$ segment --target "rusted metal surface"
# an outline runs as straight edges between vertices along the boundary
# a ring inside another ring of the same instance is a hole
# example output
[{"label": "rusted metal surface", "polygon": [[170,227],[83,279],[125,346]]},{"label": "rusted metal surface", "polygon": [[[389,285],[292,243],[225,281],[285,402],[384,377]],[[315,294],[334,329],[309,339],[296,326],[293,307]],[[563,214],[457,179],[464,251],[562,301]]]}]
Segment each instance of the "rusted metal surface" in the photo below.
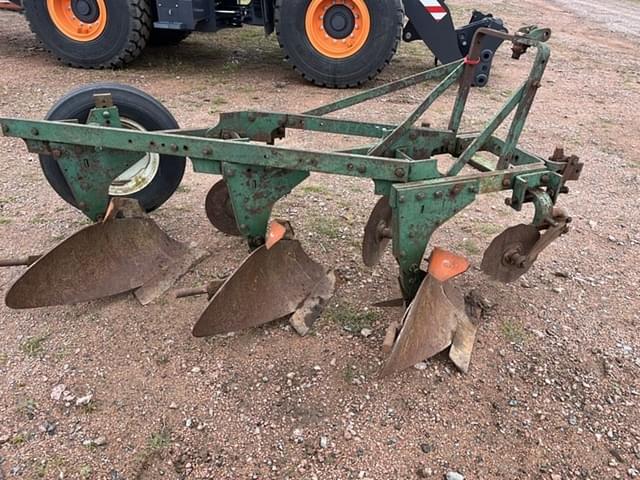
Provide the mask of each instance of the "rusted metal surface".
[{"label": "rusted metal surface", "polygon": [[11,308],[19,309],[78,303],[110,296],[140,288],[146,283],[163,275],[188,254],[188,248],[165,234],[152,219],[145,216],[120,218],[122,211],[115,208],[104,222],[89,226],[77,232],[54,248],[31,266],[12,286],[6,296],[6,304]]},{"label": "rusted metal surface", "polygon": [[176,290],[174,293],[175,298],[188,298],[198,296],[207,295],[208,299],[210,300],[224,283],[226,280],[215,280],[205,285],[200,287],[192,288],[188,288]]},{"label": "rusted metal surface", "polygon": [[540,238],[539,230],[534,226],[521,224],[507,229],[495,238],[485,252],[481,266],[482,271],[488,276],[493,279],[505,283],[509,283],[514,281],[523,275],[529,270],[524,265],[520,265],[516,258],[525,258],[532,250]]},{"label": "rusted metal surface", "polygon": [[377,203],[373,210],[365,227],[363,242],[362,253],[364,264],[369,267],[373,267],[378,264],[391,238],[391,231],[392,211],[388,197],[383,196]]},{"label": "rusted metal surface", "polygon": [[264,245],[252,253],[216,293],[193,329],[194,336],[201,337],[231,332],[258,326],[293,314],[314,292],[320,283],[326,281],[327,274],[324,268],[309,257],[297,240],[283,239],[269,250]]},{"label": "rusted metal surface", "polygon": [[[402,323],[402,327],[393,348],[380,373],[381,377],[402,371],[443,351],[451,345],[460,324],[465,328],[469,320],[465,312],[464,297],[449,282],[445,283],[439,282],[429,275],[425,279],[421,285],[415,298],[405,313]],[[464,341],[458,343],[468,343],[467,335],[462,331]]]},{"label": "rusted metal surface", "polygon": [[13,11],[20,12],[24,9],[21,6],[17,4],[7,0],[0,0],[0,10],[8,10]]},{"label": "rusted metal surface", "polygon": [[205,206],[207,217],[212,225],[221,232],[234,236],[240,236],[241,234],[237,224],[229,194],[227,185],[224,180],[220,180],[211,188],[206,197]]},{"label": "rusted metal surface", "polygon": [[41,255],[31,255],[33,256],[14,258],[0,259],[0,268],[7,267],[26,266],[30,266],[34,263],[41,258]]}]

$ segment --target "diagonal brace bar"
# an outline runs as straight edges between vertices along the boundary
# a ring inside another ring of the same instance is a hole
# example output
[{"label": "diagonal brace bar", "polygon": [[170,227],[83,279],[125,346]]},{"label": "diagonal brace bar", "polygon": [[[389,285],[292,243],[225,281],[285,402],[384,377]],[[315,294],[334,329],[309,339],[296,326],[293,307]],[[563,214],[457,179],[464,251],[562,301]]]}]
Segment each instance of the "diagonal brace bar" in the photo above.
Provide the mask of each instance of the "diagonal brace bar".
[{"label": "diagonal brace bar", "polygon": [[435,87],[419,107],[415,109],[411,115],[391,133],[382,140],[377,146],[370,150],[368,154],[372,156],[383,157],[387,154],[391,146],[408,132],[419,118],[428,110],[433,103],[449,89],[452,85],[458,81],[465,67],[461,62],[439,85]]}]

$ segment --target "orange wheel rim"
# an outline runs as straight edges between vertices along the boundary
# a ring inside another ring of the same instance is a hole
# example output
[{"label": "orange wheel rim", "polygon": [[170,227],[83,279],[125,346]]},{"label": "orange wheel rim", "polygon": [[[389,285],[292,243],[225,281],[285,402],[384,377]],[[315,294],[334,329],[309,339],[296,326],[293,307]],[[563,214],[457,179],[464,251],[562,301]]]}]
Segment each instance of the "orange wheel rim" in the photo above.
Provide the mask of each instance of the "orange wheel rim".
[{"label": "orange wheel rim", "polygon": [[107,22],[107,9],[104,0],[47,0],[47,8],[52,21],[58,30],[67,37],[79,42],[89,42],[96,39],[104,32]]},{"label": "orange wheel rim", "polygon": [[312,0],[307,10],[305,21],[305,25],[307,36],[311,44],[318,52],[327,57],[337,59],[347,58],[359,52],[365,44],[369,36],[371,27],[371,17],[365,0]]}]

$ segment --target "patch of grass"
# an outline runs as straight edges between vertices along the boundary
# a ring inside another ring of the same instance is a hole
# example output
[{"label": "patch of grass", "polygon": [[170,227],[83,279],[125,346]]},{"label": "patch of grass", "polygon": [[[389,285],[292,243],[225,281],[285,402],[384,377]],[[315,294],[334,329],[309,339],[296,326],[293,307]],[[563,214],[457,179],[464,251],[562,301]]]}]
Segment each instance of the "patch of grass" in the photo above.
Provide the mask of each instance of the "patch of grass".
[{"label": "patch of grass", "polygon": [[44,350],[44,342],[48,339],[48,335],[42,335],[40,336],[27,338],[20,346],[22,352],[31,357],[40,357]]},{"label": "patch of grass", "polygon": [[502,321],[501,329],[502,333],[506,339],[510,342],[518,344],[524,343],[527,336],[525,331],[523,327],[519,322],[509,319]]},{"label": "patch of grass", "polygon": [[5,366],[8,364],[8,355],[5,353],[0,353],[0,366],[4,367]]},{"label": "patch of grass", "polygon": [[636,169],[640,169],[640,162],[638,161],[629,161],[625,163],[625,167],[628,168]]},{"label": "patch of grass", "polygon": [[502,231],[503,227],[499,225],[489,222],[484,222],[478,221],[476,225],[476,230],[481,233],[487,235],[496,235]]},{"label": "patch of grass", "polygon": [[158,452],[169,446],[171,440],[170,435],[171,433],[169,429],[164,426],[157,432],[154,432],[149,438],[147,442],[147,447],[152,453]]},{"label": "patch of grass", "polygon": [[468,255],[477,255],[481,253],[481,249],[474,240],[470,239],[465,239],[457,246],[462,250]]},{"label": "patch of grass", "polygon": [[340,325],[346,330],[350,332],[357,333],[366,328],[370,328],[379,317],[377,313],[370,311],[361,311],[349,305],[344,304],[340,304],[329,308],[325,311],[324,316],[331,321]]},{"label": "patch of grass", "polygon": [[314,217],[310,220],[309,227],[312,231],[322,236],[332,240],[338,239],[341,235],[340,229],[341,225],[340,221],[338,219],[331,217],[326,217]]},{"label": "patch of grass", "polygon": [[13,222],[12,221],[12,220],[8,218],[2,217],[0,217],[0,225],[7,225]]},{"label": "patch of grass", "polygon": [[28,398],[18,403],[17,411],[25,416],[30,420],[34,418],[36,413],[37,408],[37,404],[34,399]]},{"label": "patch of grass", "polygon": [[331,193],[329,189],[327,187],[320,185],[305,185],[301,187],[301,191],[304,193],[309,194],[320,194],[327,195]]},{"label": "patch of grass", "polygon": [[187,186],[183,185],[181,185],[177,188],[176,192],[179,193],[188,193],[192,190]]},{"label": "patch of grass", "polygon": [[84,465],[80,468],[79,473],[80,477],[84,479],[88,479],[92,477],[93,473],[93,470],[91,466],[87,465]]},{"label": "patch of grass", "polygon": [[9,443],[14,446],[20,446],[26,443],[29,439],[29,435],[25,432],[21,432],[13,436],[9,441]]},{"label": "patch of grass", "polygon": [[355,378],[357,378],[358,374],[354,365],[347,365],[343,371],[343,375],[344,379],[347,383],[352,384]]}]

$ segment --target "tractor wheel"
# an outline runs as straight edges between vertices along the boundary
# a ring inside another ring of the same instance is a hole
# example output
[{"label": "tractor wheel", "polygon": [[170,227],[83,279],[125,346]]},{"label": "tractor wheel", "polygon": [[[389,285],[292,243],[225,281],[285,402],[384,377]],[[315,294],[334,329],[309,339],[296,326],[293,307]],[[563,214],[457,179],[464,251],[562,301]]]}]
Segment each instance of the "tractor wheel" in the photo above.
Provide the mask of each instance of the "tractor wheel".
[{"label": "tractor wheel", "polygon": [[[45,120],[57,120],[76,119],[81,123],[86,123],[89,114],[94,105],[94,95],[98,93],[111,93],[114,106],[118,107],[123,127],[143,131],[167,130],[179,128],[177,122],[170,112],[158,101],[138,89],[125,85],[105,83],[88,85],[70,92],[57,102],[47,115]],[[153,153],[143,154],[140,160],[115,180],[109,190],[110,197],[125,197],[137,199],[147,212],[157,209],[169,199],[179,186],[185,170],[186,159],[182,157],[175,157]],[[40,164],[46,179],[56,192],[68,203],[77,208],[75,200],[64,176],[56,160],[49,155],[40,155]]]},{"label": "tractor wheel", "polygon": [[356,87],[372,79],[385,68],[395,53],[401,37],[404,17],[402,0],[276,0],[275,25],[278,39],[288,61],[303,77],[317,85],[336,88]]},{"label": "tractor wheel", "polygon": [[172,46],[177,45],[188,37],[189,37],[192,32],[187,30],[158,29],[154,28],[151,33],[149,44],[155,46]]},{"label": "tractor wheel", "polygon": [[117,68],[137,58],[141,53],[150,37],[153,19],[147,0],[24,0],[23,4],[31,29],[43,43],[47,49],[61,61],[74,67],[87,68]]}]

